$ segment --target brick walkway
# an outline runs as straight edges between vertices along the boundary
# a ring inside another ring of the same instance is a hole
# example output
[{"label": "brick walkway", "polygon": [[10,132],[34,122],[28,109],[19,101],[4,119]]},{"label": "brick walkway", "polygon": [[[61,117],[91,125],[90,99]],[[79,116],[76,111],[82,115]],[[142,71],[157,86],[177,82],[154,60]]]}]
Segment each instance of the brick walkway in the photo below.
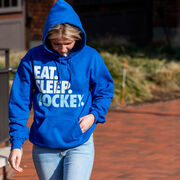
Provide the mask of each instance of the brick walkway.
[{"label": "brick walkway", "polygon": [[[95,140],[95,161],[91,180],[165,180],[180,180],[180,100],[161,103],[121,109],[119,112],[109,112],[107,116],[107,122],[103,125],[99,125],[96,129],[94,134]],[[31,153],[31,144],[27,141],[24,146],[24,155],[22,165],[25,171],[21,174],[17,173],[12,180],[36,180],[37,178],[32,162]],[[32,120],[32,114],[30,118]]]}]

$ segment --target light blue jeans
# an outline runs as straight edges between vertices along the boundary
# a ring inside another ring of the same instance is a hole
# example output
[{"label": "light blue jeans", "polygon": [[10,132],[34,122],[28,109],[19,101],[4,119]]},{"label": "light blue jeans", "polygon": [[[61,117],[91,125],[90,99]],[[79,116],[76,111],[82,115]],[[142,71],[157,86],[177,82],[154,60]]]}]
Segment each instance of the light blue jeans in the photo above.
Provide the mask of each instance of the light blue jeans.
[{"label": "light blue jeans", "polygon": [[43,148],[36,145],[33,145],[33,150],[32,152],[33,160],[39,179],[40,180],[89,180],[90,178],[94,160],[94,147],[93,134],[92,134],[87,142],[77,147],[72,148],[65,150]]}]

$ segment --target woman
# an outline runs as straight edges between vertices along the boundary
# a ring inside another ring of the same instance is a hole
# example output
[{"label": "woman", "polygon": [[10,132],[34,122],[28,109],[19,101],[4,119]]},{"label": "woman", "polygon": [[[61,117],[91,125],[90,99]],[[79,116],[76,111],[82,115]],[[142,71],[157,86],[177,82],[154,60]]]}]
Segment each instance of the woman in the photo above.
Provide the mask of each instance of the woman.
[{"label": "woman", "polygon": [[[44,26],[43,33],[43,44],[32,49],[25,55],[20,64],[14,80],[10,96],[9,105],[10,132],[11,152],[9,159],[11,166],[18,172],[24,171],[20,166],[22,151],[21,147],[25,140],[29,139],[33,144],[33,160],[39,179],[46,180],[46,179],[57,180],[61,179],[66,180],[88,180],[91,174],[94,158],[94,153],[93,132],[97,124],[105,122],[105,115],[110,105],[114,90],[114,86],[112,78],[105,65],[101,57],[96,50],[86,45],[86,34],[78,16],[69,4],[62,0],[59,0],[51,9]],[[29,130],[26,125],[33,102],[34,120],[29,133]]]}]

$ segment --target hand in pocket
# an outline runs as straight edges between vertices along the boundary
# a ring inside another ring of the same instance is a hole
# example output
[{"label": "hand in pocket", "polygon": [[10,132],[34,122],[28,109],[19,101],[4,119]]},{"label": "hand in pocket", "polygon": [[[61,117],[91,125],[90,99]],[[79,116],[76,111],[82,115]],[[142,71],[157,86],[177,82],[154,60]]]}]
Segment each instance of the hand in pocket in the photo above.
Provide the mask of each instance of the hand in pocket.
[{"label": "hand in pocket", "polygon": [[93,114],[88,114],[88,115],[81,117],[79,120],[80,127],[83,133],[87,131],[92,125],[94,122],[95,118]]}]

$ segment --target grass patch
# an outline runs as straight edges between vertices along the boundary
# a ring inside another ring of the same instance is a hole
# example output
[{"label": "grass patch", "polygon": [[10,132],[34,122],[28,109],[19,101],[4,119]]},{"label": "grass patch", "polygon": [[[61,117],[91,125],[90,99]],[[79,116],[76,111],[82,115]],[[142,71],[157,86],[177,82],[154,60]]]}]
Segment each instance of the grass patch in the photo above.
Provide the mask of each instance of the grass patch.
[{"label": "grass patch", "polygon": [[[11,53],[10,54],[9,67],[17,69],[20,62],[22,58],[26,53],[26,51],[21,52]],[[0,69],[6,68],[5,67],[5,57],[2,53],[0,56]],[[15,74],[10,72],[10,80],[14,79]]]},{"label": "grass patch", "polygon": [[[17,68],[20,62],[22,57],[26,54],[26,51],[21,52],[11,53],[10,54],[10,59],[9,66],[12,68]],[[5,56],[1,54],[0,59],[0,68],[4,68],[5,66]]]},{"label": "grass patch", "polygon": [[125,92],[125,100],[126,104],[130,104],[148,101],[159,100],[163,100],[167,99],[170,94],[171,97],[171,93],[174,92],[180,91],[180,62],[174,61],[162,60],[151,58],[135,58],[128,56],[123,56],[109,53],[105,52],[101,52],[102,57],[103,57],[108,68],[113,77],[115,84],[115,96],[112,103],[119,105],[120,101],[122,85],[123,63],[126,59],[127,63],[127,72]]}]

